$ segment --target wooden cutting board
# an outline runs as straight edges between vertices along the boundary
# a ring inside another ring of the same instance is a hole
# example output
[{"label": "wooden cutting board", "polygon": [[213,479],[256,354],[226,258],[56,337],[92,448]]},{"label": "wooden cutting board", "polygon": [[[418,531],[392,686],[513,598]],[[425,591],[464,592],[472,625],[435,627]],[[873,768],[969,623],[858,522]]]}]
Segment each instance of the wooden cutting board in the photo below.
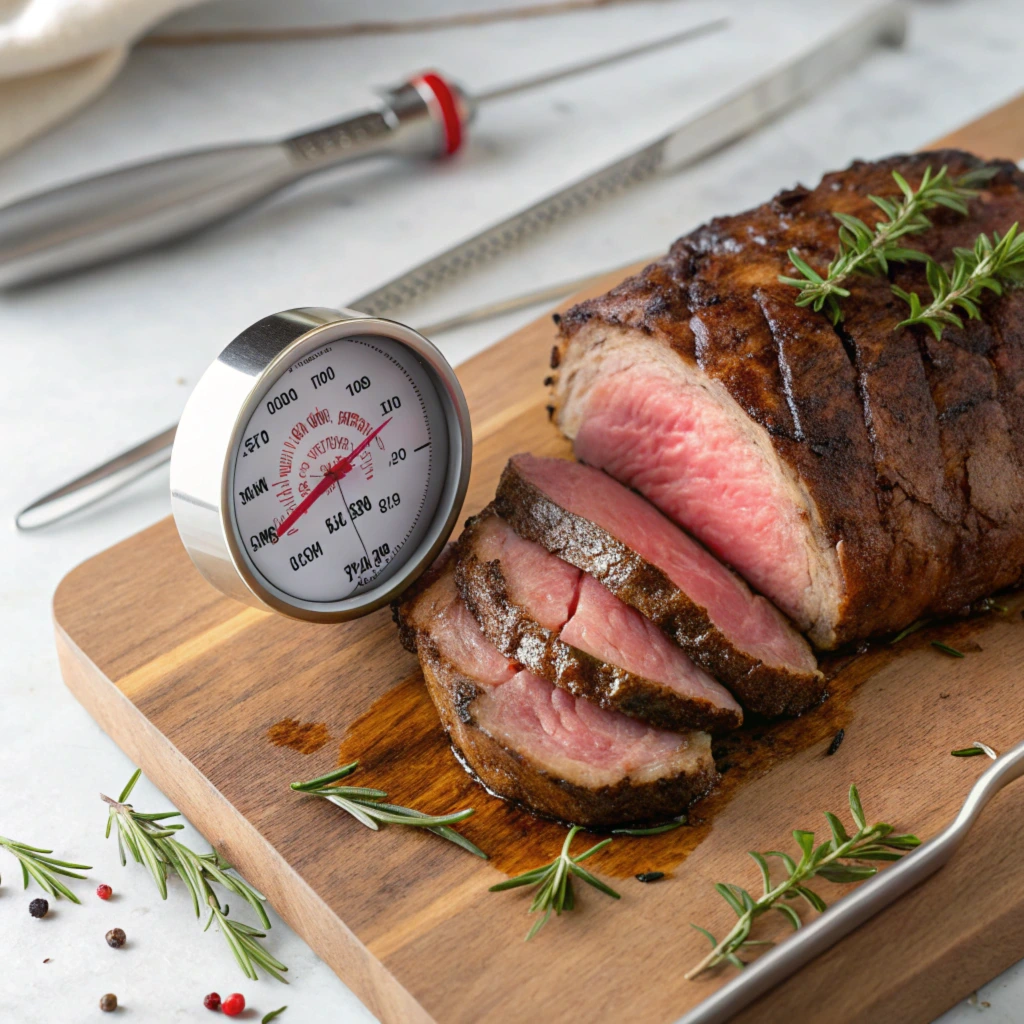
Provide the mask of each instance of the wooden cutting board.
[{"label": "wooden cutting board", "polygon": [[[528,893],[488,893],[491,883],[555,856],[565,830],[494,800],[464,774],[446,744],[413,658],[401,649],[387,611],[341,627],[308,626],[246,608],[220,596],[196,574],[168,519],[87,561],[64,578],[53,601],[57,644],[66,684],[108,733],[380,1018],[386,1021],[672,1021],[730,977],[732,968],[690,983],[682,976],[707,950],[691,921],[722,934],[732,915],[711,887],[719,879],[756,888],[757,873],[745,850],[789,847],[792,828],[822,829],[824,809],[845,813],[845,789],[857,781],[869,816],[930,838],[949,820],[988,759],[952,759],[948,751],[980,739],[1002,750],[1024,737],[1024,626],[1020,599],[1009,600],[1012,611],[915,634],[900,644],[834,663],[830,702],[801,720],[743,734],[721,745],[724,785],[694,810],[692,826],[655,838],[620,838],[589,863],[623,894],[617,903],[590,889],[580,894],[578,911],[553,921],[528,945]],[[783,984],[738,1019],[745,1021],[928,1021],[1024,954],[1024,785],[999,795],[949,867]],[[521,450],[564,456],[570,449],[545,416],[545,376],[553,330],[546,316],[459,367],[474,423],[475,460],[466,513],[488,502],[507,456]],[[486,864],[433,836],[395,827],[373,834],[332,806],[294,794],[287,785],[357,756],[364,764],[354,782],[386,788],[394,800],[434,812],[473,806],[462,831],[493,855]],[[1024,157],[1024,96],[941,141],[989,156]],[[938,636],[968,653],[962,661],[946,656],[929,644]],[[631,876],[647,869],[667,872],[661,883],[642,885]],[[841,726],[846,740],[831,758],[824,752]],[[820,889],[831,902],[843,889],[823,882]],[[759,923],[765,937],[781,934],[772,920]]]}]

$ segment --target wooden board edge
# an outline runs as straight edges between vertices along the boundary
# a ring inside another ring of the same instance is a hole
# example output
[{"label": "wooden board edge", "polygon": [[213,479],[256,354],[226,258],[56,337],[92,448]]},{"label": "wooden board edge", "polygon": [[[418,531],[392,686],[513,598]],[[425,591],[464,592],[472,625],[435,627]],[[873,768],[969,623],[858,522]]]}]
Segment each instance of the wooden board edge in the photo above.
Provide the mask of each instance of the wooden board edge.
[{"label": "wooden board edge", "polygon": [[[254,886],[264,894],[275,911],[332,969],[377,1018],[386,1024],[436,1024],[435,1020],[331,910],[251,824],[241,816],[200,771],[164,737],[78,647],[54,617],[55,640],[62,676],[68,689],[106,733],[183,814],[216,848]],[[118,719],[133,719],[130,728],[115,729]],[[216,807],[216,814],[204,811],[203,807]],[[202,791],[202,800],[193,795]]]}]

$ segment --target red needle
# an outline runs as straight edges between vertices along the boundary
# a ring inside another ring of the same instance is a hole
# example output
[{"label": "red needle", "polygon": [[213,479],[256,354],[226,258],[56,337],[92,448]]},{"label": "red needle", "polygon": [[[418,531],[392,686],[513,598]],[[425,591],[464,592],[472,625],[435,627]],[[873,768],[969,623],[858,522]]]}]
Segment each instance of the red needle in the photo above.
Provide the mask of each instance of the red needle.
[{"label": "red needle", "polygon": [[353,461],[369,444],[391,420],[390,416],[375,429],[348,455],[340,459],[326,471],[320,482],[286,518],[277,529],[277,538],[282,537],[295,523],[300,517],[304,515],[319,497],[347,475],[353,469]]}]

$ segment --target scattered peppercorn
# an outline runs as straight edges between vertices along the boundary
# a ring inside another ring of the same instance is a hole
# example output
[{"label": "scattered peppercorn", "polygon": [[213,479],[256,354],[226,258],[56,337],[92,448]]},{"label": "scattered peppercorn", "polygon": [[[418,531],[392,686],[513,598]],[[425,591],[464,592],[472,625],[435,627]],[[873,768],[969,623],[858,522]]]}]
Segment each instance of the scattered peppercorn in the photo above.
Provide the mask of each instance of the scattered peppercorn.
[{"label": "scattered peppercorn", "polygon": [[126,941],[126,933],[120,928],[114,928],[107,932],[105,937],[108,945],[113,948],[120,948],[124,946]]},{"label": "scattered peppercorn", "polygon": [[47,915],[49,907],[48,901],[43,898],[36,898],[31,901],[29,905],[29,912],[32,917],[40,919]]},{"label": "scattered peppercorn", "polygon": [[113,1012],[117,1009],[118,1003],[116,995],[112,993],[108,993],[101,997],[99,1004],[100,1009],[105,1012]]},{"label": "scattered peppercorn", "polygon": [[221,1005],[222,1011],[228,1016],[238,1016],[245,1008],[245,999],[243,995],[239,993],[233,993],[226,998]]},{"label": "scattered peppercorn", "polygon": [[109,900],[113,891],[111,887],[107,884],[100,884],[96,890],[96,895],[102,900]]},{"label": "scattered peppercorn", "polygon": [[826,756],[832,756],[837,752],[843,741],[845,736],[845,729],[840,728],[835,735],[831,743],[826,752]]},{"label": "scattered peppercorn", "polygon": [[219,1010],[221,1006],[221,998],[218,993],[213,992],[205,996],[204,1001],[204,1005],[208,1010],[215,1011]]},{"label": "scattered peppercorn", "polygon": [[642,883],[648,883],[655,882],[665,877],[665,872],[657,871],[639,873],[635,876],[638,881]]}]

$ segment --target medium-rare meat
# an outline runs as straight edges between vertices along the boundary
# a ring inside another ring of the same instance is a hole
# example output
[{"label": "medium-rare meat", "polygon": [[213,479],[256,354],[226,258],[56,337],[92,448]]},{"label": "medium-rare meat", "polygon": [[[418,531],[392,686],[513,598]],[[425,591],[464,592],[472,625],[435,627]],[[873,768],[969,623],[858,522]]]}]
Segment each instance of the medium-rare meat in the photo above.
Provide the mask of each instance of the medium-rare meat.
[{"label": "medium-rare meat", "polygon": [[578,463],[523,454],[509,460],[500,482],[493,508],[521,535],[601,582],[611,593],[653,622],[730,691],[745,709],[767,715],[798,714],[823,699],[825,681],[805,640],[768,600],[753,594],[744,582],[646,501],[599,470]]},{"label": "medium-rare meat", "polygon": [[459,759],[493,794],[515,801],[544,816],[597,828],[635,821],[657,821],[676,816],[717,781],[707,732],[677,733],[656,729],[576,697],[512,663],[488,642],[459,596],[450,559],[404,596],[396,612],[404,644],[417,652],[428,689]]},{"label": "medium-rare meat", "polygon": [[456,581],[461,595],[487,637],[502,654],[567,691],[660,728],[675,730],[697,728],[714,732],[735,728],[742,723],[742,710],[728,690],[701,669],[651,622],[621,601],[594,578],[548,552],[544,547],[522,538],[490,509],[469,521],[457,547]]},{"label": "medium-rare meat", "polygon": [[[786,251],[793,247],[823,272],[838,248],[836,212],[850,213],[873,225],[882,215],[869,195],[898,196],[893,169],[916,187],[925,169],[947,166],[953,178],[981,164],[961,151],[940,151],[865,163],[826,176],[816,189],[793,188],[753,211],[716,219],[674,243],[668,255],[602,297],[577,305],[561,322],[553,389],[554,419],[574,443],[577,456],[643,493],[769,597],[823,648],[900,629],[920,617],[952,613],[994,590],[1020,583],[1024,569],[1024,449],[1018,441],[1024,421],[1024,292],[986,293],[979,320],[945,330],[937,342],[926,327],[898,328],[909,307],[890,291],[890,281],[928,296],[921,263],[893,264],[889,278],[856,277],[837,328],[821,313],[794,305],[797,292],[777,279],[793,273]],[[949,265],[954,246],[971,247],[979,232],[1001,232],[1024,217],[1024,174],[1008,163],[994,162],[995,175],[965,216],[943,208],[928,212],[935,227],[906,241]]]}]

